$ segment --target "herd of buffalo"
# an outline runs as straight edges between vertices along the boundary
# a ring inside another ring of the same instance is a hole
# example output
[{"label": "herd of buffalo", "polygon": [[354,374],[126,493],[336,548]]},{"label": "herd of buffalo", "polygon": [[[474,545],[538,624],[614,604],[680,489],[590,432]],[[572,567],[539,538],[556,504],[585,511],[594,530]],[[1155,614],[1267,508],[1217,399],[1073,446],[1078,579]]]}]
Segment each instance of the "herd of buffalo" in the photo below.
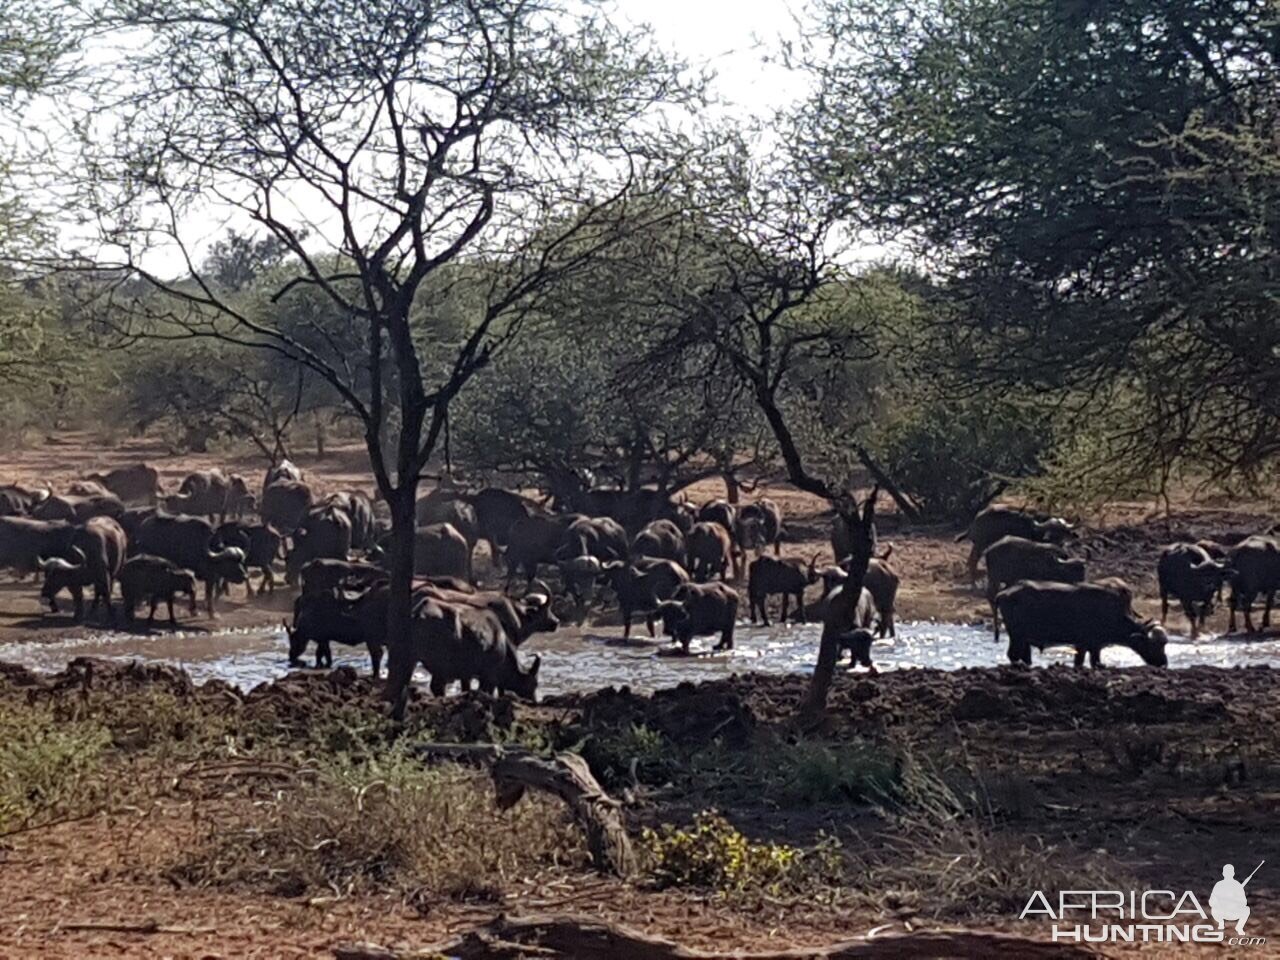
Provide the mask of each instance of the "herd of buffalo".
[{"label": "herd of buffalo", "polygon": [[[533,696],[540,659],[525,664],[517,649],[533,633],[558,627],[552,604],[559,596],[583,611],[603,588],[614,598],[627,636],[636,617],[643,618],[652,636],[657,622],[686,653],[694,636],[717,636],[716,650],[732,649],[740,602],[734,585],[745,574],[749,619],[768,625],[770,599],[781,597],[780,618],[824,620],[847,575],[848,537],[838,520],[832,534],[833,565],[782,557],[783,513],[771,499],[739,506],[720,499],[696,506],[653,491],[602,490],[573,482],[558,484],[547,506],[507,490],[437,488],[417,503],[414,550],[413,649],[439,694],[452,682]],[[287,459],[270,469],[255,492],[243,478],[215,469],[190,473],[174,493],[164,493],[157,470],[142,463],[87,477],[60,494],[15,484],[0,488],[0,565],[22,575],[43,574],[41,596],[56,613],[59,594],[71,593],[77,619],[84,617],[86,590],[114,622],[113,591],[118,590],[126,622],[146,603],[150,625],[161,602],[175,623],[174,600],[184,596],[196,617],[198,584],[211,617],[218,597],[235,584],[273,593],[281,560],[287,584],[300,587],[288,631],[290,661],[296,664],[313,644],[317,667],[332,663],[331,643],[366,645],[375,675],[380,671],[390,591],[385,565],[390,527],[383,511],[361,491],[336,492],[322,498]],[[1001,505],[983,509],[957,540],[970,540],[969,575],[975,582],[983,562],[995,633],[1007,629],[1010,661],[1030,663],[1030,647],[1073,646],[1076,665],[1098,665],[1103,646],[1127,645],[1148,664],[1166,665],[1164,628],[1134,614],[1132,588],[1119,578],[1088,579],[1086,560],[1070,556],[1064,544],[1076,536],[1070,524]],[[1157,570],[1164,622],[1171,597],[1181,604],[1195,635],[1227,587],[1231,631],[1238,611],[1253,632],[1252,604],[1261,596],[1265,629],[1280,581],[1280,546],[1273,530],[1226,545],[1208,541],[1174,543],[1159,554]],[[849,623],[834,624],[842,647],[869,668],[873,639],[893,635],[898,580],[887,548],[871,560]],[[486,542],[494,570],[505,569],[505,589],[478,590],[472,558],[480,541]],[[821,597],[806,604],[806,589],[821,583]]]}]

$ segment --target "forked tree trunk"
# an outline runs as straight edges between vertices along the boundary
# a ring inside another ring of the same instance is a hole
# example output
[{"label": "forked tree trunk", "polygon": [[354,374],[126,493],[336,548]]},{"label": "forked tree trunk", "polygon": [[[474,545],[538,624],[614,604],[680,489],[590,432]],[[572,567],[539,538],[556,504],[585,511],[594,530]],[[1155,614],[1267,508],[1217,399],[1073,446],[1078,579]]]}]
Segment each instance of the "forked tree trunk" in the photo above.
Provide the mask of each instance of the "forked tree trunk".
[{"label": "forked tree trunk", "polygon": [[839,637],[851,629],[854,610],[857,605],[875,545],[873,533],[876,501],[880,489],[876,487],[859,512],[856,502],[850,500],[837,502],[835,506],[849,533],[851,550],[848,575],[839,592],[826,607],[817,663],[799,714],[800,726],[809,727],[819,724],[824,714],[828,695],[840,653]]}]

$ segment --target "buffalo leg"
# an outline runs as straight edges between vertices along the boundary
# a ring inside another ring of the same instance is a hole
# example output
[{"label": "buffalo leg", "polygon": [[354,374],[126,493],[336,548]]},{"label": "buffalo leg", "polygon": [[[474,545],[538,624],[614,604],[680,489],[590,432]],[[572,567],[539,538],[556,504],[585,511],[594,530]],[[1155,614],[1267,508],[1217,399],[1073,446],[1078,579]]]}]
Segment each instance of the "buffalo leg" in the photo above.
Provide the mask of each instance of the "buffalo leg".
[{"label": "buffalo leg", "polygon": [[[154,622],[155,613],[158,603],[158,596],[152,595],[150,599],[150,609],[148,619],[148,627],[151,627]],[[176,623],[173,614],[172,600],[170,599],[169,604],[170,624]]]},{"label": "buffalo leg", "polygon": [[650,638],[656,638],[655,625],[655,620],[653,614],[649,614],[646,619],[646,624]]},{"label": "buffalo leg", "polygon": [[969,578],[972,584],[976,586],[977,582],[977,568],[980,557],[980,553],[976,543],[972,545],[967,561],[967,569]]},{"label": "buffalo leg", "polygon": [[631,626],[631,610],[628,608],[622,608],[622,614],[624,622],[624,639],[629,638]]},{"label": "buffalo leg", "polygon": [[733,638],[733,625],[731,625],[722,632],[721,639],[715,650],[732,650],[734,645]]},{"label": "buffalo leg", "polygon": [[1266,595],[1265,605],[1262,623],[1263,629],[1269,628],[1271,620],[1271,614],[1274,603],[1276,590],[1271,590]]},{"label": "buffalo leg", "polygon": [[[170,626],[176,626],[177,624],[173,603],[175,602],[171,593],[166,599],[169,617]],[[153,619],[156,605],[156,598],[152,598],[151,619]]]},{"label": "buffalo leg", "polygon": [[1086,655],[1086,650],[1077,647],[1074,657],[1074,667],[1078,669],[1083,667]]},{"label": "buffalo leg", "polygon": [[782,604],[779,622],[785,624],[787,620],[790,602],[790,594],[784,593],[782,596]]},{"label": "buffalo leg", "polygon": [[1191,638],[1194,640],[1198,632],[1197,615],[1193,602],[1182,598],[1181,602],[1184,613],[1190,626]]},{"label": "buffalo leg", "polygon": [[367,648],[370,656],[372,675],[376,679],[380,676],[382,653],[382,648],[374,644],[367,644]]},{"label": "buffalo leg", "polygon": [[214,608],[214,596],[216,592],[216,579],[210,579],[205,581],[205,590],[207,614],[211,618],[215,617]]},{"label": "buffalo leg", "polygon": [[84,597],[83,588],[79,586],[73,586],[71,590],[73,598],[74,610],[74,618],[77,622],[83,620],[85,615],[84,606]]},{"label": "buffalo leg", "polygon": [[1096,670],[1102,666],[1101,659],[1101,647],[1093,648],[1089,651],[1090,667]]},{"label": "buffalo leg", "polygon": [[805,619],[805,614],[803,594],[803,590],[796,593],[796,622],[803,623]]}]

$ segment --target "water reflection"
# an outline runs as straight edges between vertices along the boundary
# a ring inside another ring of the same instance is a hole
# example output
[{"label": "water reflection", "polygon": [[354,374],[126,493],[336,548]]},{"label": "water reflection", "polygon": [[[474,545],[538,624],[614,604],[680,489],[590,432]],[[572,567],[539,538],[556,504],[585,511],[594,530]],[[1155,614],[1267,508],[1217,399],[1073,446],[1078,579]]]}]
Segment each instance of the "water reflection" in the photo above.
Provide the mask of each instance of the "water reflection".
[{"label": "water reflection", "polygon": [[[662,640],[649,641],[643,627],[626,642],[614,629],[579,629],[534,637],[523,650],[543,655],[540,689],[549,694],[627,685],[641,692],[743,672],[808,673],[814,668],[820,629],[817,625],[755,627],[740,625],[734,651],[710,654],[713,638],[695,641],[694,655],[683,657]],[[246,689],[281,676],[288,670],[283,630],[262,628],[211,632],[154,632],[150,634],[89,633],[82,637],[46,642],[0,644],[0,658],[47,671],[60,670],[70,658],[83,655],[168,662],[186,668],[197,682],[216,677]],[[876,642],[872,655],[879,670],[927,667],[948,670],[1005,663],[1005,642],[992,643],[988,627],[946,623],[900,622],[896,639]],[[1252,640],[1237,634],[1230,637],[1203,636],[1195,642],[1175,634],[1167,648],[1171,668],[1202,664],[1218,666],[1280,665],[1280,635]],[[368,671],[368,658],[363,648],[334,646],[335,662]],[[1137,666],[1141,659],[1125,648],[1107,648],[1103,662],[1113,666]],[[1070,662],[1071,650],[1063,648],[1033,654],[1035,663]]]}]

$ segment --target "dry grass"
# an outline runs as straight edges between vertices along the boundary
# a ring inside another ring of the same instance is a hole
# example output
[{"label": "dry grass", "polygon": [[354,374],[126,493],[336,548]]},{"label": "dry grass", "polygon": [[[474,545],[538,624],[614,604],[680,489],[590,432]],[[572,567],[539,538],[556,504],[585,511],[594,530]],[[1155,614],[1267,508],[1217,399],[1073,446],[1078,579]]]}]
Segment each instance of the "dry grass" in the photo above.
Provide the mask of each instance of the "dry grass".
[{"label": "dry grass", "polygon": [[888,827],[879,846],[854,854],[860,889],[883,910],[902,917],[920,914],[940,918],[1007,916],[1020,910],[1033,890],[1068,889],[1083,876],[1094,882],[1116,877],[1116,866],[1097,855],[1076,855],[1037,836],[1018,832],[1004,825],[1009,813],[1018,816],[1032,791],[1006,775],[996,787],[969,766],[942,771],[935,763],[907,752],[894,790],[878,808]]},{"label": "dry grass", "polygon": [[173,878],[197,885],[250,885],[283,895],[330,893],[336,897],[391,888],[417,900],[435,897],[497,899],[512,880],[550,866],[583,863],[582,839],[558,805],[530,796],[505,813],[495,809],[488,780],[474,770],[453,766],[428,768],[402,750],[392,748],[375,758],[354,761],[345,756],[314,760],[309,772],[252,809],[238,822],[213,824],[197,850],[169,872]]}]

